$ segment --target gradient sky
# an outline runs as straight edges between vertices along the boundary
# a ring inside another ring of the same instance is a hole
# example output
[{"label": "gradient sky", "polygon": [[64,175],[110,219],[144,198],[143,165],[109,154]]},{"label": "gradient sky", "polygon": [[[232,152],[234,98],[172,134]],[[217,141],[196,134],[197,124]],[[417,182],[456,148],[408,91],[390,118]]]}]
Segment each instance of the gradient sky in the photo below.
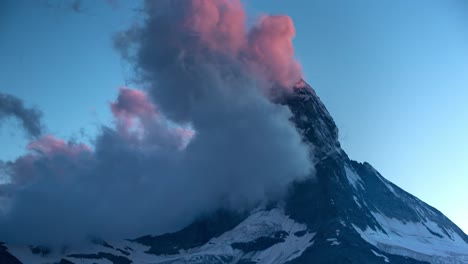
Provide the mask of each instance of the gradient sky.
[{"label": "gradient sky", "polygon": [[[415,0],[381,1],[369,0],[347,1],[326,0],[316,1],[257,0],[245,2],[249,14],[275,13],[288,14],[293,18],[297,32],[295,43],[297,57],[302,64],[306,79],[316,90],[333,116],[340,130],[340,139],[349,156],[358,161],[368,161],[388,179],[443,212],[466,232],[468,232],[468,3],[464,0]],[[115,1],[118,5],[110,5],[105,1],[83,1],[78,13],[72,6],[73,1],[47,1],[5,0],[0,2],[0,92],[10,93],[41,109],[49,132],[63,138],[73,138],[86,141],[93,137],[100,125],[110,122],[109,102],[116,97],[118,89],[131,79],[131,71],[122,61],[111,45],[113,33],[126,28],[138,19],[138,3],[128,1]],[[0,160],[11,160],[23,152],[26,140],[12,121],[0,126]]]}]

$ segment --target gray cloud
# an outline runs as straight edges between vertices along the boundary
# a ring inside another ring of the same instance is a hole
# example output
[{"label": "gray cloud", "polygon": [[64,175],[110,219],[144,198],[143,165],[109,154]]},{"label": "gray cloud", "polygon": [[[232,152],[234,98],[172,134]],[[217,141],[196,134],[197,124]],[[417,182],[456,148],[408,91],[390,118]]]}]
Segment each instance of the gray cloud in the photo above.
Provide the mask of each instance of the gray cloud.
[{"label": "gray cloud", "polygon": [[12,95],[0,93],[0,125],[3,120],[9,117],[13,117],[19,120],[21,124],[28,136],[34,137],[38,137],[42,133],[41,116],[41,112],[37,109],[25,107],[22,100]]},{"label": "gray cloud", "polygon": [[[189,1],[147,1],[145,8],[147,16],[143,24],[119,36],[116,42],[124,57],[134,64],[139,82],[147,91],[149,99],[140,92],[121,91],[122,97],[112,106],[116,121],[116,127],[103,127],[91,151],[85,146],[52,138],[44,139],[30,145],[30,153],[7,165],[12,179],[6,192],[13,202],[7,212],[0,216],[0,237],[12,242],[23,243],[58,244],[79,242],[88,236],[98,236],[106,239],[131,237],[173,231],[188,224],[199,215],[222,207],[237,210],[245,210],[261,203],[283,198],[291,182],[314,175],[310,149],[303,143],[299,133],[290,121],[291,113],[288,107],[271,102],[270,93],[280,86],[250,68],[250,62],[239,56],[214,48],[183,27],[186,18],[192,15]],[[187,145],[182,144],[190,127],[196,132]],[[224,4],[228,1],[218,0],[209,3]],[[154,107],[148,106],[148,99]]]}]

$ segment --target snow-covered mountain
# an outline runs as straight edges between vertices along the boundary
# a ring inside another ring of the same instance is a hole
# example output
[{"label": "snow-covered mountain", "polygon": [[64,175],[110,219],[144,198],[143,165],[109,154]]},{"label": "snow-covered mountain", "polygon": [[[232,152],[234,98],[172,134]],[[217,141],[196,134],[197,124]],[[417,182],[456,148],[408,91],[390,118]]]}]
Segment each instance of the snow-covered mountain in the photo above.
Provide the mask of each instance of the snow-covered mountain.
[{"label": "snow-covered mountain", "polygon": [[237,263],[241,264],[286,263],[294,264],[311,263],[468,263],[468,236],[440,212],[387,180],[368,163],[359,163],[350,159],[340,146],[338,139],[338,130],[332,118],[312,88],[303,81],[296,85],[294,93],[279,103],[287,105],[293,113],[293,121],[302,134],[304,141],[314,148],[317,177],[293,184],[288,198],[280,203],[257,208],[244,213],[221,210],[201,218],[178,232],[155,236],[146,236],[131,240],[111,241],[95,241],[79,248],[64,248],[58,251],[39,246],[24,246],[0,244],[0,263],[166,263]]}]

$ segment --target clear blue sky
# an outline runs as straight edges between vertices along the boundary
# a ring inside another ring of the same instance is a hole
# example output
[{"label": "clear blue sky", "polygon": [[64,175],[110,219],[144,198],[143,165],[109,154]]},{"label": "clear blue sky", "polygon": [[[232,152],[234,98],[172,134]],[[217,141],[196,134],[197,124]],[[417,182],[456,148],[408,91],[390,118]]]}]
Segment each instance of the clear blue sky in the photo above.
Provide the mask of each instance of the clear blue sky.
[{"label": "clear blue sky", "polygon": [[[340,128],[343,147],[353,159],[369,162],[387,178],[406,190],[439,209],[468,233],[468,0],[400,0],[314,1],[258,0],[245,2],[249,14],[277,13],[288,14],[293,18],[297,31],[295,42],[297,57],[302,63],[307,81],[314,87],[325,103]],[[94,134],[99,124],[108,123],[110,119],[108,103],[115,98],[118,89],[131,75],[112,47],[112,34],[129,26],[138,15],[128,1],[120,1],[116,9],[101,1],[83,0],[80,12],[75,12],[68,1],[45,1],[8,0],[0,2],[0,91],[10,93],[22,98],[29,104],[38,106],[44,113],[44,120],[50,132],[64,138],[85,139]],[[14,121],[0,126],[0,159],[12,159],[21,153],[27,141],[17,132]]]}]

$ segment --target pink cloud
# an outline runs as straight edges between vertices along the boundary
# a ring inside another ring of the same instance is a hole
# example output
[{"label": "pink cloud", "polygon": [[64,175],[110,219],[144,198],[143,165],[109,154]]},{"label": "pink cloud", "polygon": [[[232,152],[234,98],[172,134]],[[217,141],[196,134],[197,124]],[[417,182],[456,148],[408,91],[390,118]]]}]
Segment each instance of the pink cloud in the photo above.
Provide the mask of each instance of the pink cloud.
[{"label": "pink cloud", "polygon": [[[148,97],[146,93],[140,90],[125,88],[121,88],[116,101],[111,104],[111,110],[116,120],[117,131],[126,141],[138,144],[158,144],[175,145],[182,149],[189,143],[194,134],[193,130],[170,122],[161,114],[157,111],[157,107]],[[152,140],[156,142],[147,142]]]},{"label": "pink cloud", "polygon": [[[67,175],[66,171],[70,166],[74,166],[79,162],[81,157],[90,155],[92,152],[91,148],[85,144],[79,143],[66,142],[51,135],[47,135],[31,142],[27,145],[28,153],[20,157],[13,162],[11,167],[12,171],[12,179],[15,184],[24,184],[38,177],[44,173],[48,175]],[[55,162],[58,157],[61,162]]]},{"label": "pink cloud", "polygon": [[143,129],[141,122],[149,119],[153,119],[158,117],[155,105],[150,101],[146,94],[142,91],[133,89],[126,88],[122,88],[119,90],[119,94],[116,101],[111,104],[111,110],[117,122],[117,126],[119,131],[127,133],[134,129],[138,131]]},{"label": "pink cloud", "polygon": [[[111,110],[116,120],[116,131],[118,136],[119,144],[129,144],[129,146],[143,147],[166,146],[176,149],[183,150],[193,137],[194,131],[186,126],[181,126],[170,122],[157,112],[156,107],[143,91],[126,88],[121,88],[116,100],[110,104]],[[67,175],[73,175],[74,171],[89,165],[88,161],[96,160],[95,152],[86,144],[66,141],[51,135],[46,135],[30,142],[27,146],[28,152],[9,164],[9,171],[13,183],[19,185],[27,184],[43,177],[67,178]],[[97,138],[105,137],[105,133]]]},{"label": "pink cloud", "polygon": [[210,0],[195,0],[191,2],[191,7],[189,16],[185,24],[197,33],[200,38],[211,50],[224,51],[231,53],[236,53],[244,46],[246,39],[246,15],[241,3],[237,0],[220,0],[216,1]]},{"label": "pink cloud", "polygon": [[211,50],[228,54],[237,57],[249,56],[248,65],[265,79],[273,82],[285,88],[292,88],[302,77],[301,65],[294,59],[294,49],[292,41],[295,35],[295,29],[292,19],[288,16],[281,15],[269,16],[263,16],[251,29],[247,30],[245,10],[239,0],[194,0],[189,3],[189,14],[184,23],[185,26],[194,32],[204,45]]},{"label": "pink cloud", "polygon": [[115,116],[154,116],[156,113],[156,109],[155,107],[143,91],[133,89],[125,88],[121,88],[116,102],[111,104],[111,110]]},{"label": "pink cloud", "polygon": [[31,142],[27,145],[27,149],[45,155],[53,155],[57,154],[69,156],[73,156],[78,155],[85,152],[91,152],[91,148],[85,144],[79,143],[72,143],[68,142],[68,143],[63,140],[57,138],[52,135],[47,135],[42,137],[37,140]]},{"label": "pink cloud", "polygon": [[257,65],[258,69],[268,79],[276,82],[280,85],[287,88],[292,88],[302,77],[301,67],[294,57],[294,49],[292,40],[295,35],[295,30],[291,17],[279,15],[277,16],[265,16],[261,18],[257,24],[253,27],[249,33],[249,43],[248,52]]}]

